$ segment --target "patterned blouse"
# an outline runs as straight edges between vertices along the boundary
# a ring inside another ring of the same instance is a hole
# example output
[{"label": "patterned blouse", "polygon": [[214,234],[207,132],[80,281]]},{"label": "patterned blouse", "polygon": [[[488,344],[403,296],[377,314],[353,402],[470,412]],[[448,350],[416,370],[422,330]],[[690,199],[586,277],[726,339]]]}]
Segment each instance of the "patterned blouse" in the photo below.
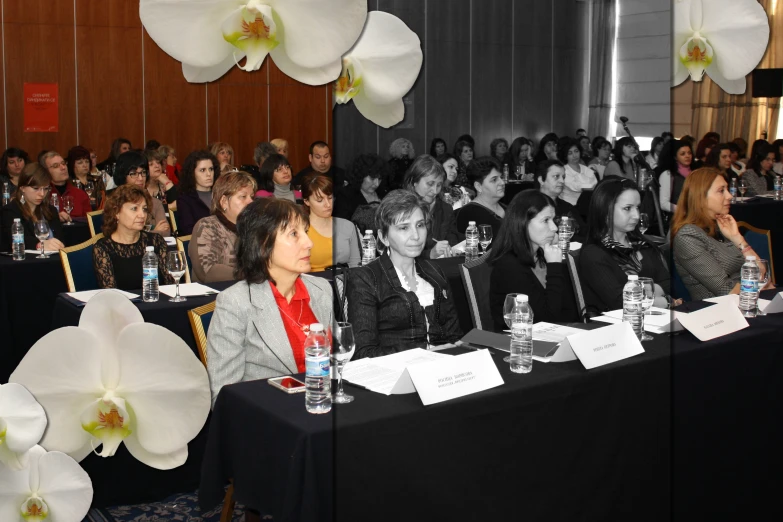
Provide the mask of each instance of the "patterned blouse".
[{"label": "patterned blouse", "polygon": [[96,242],[93,252],[93,260],[97,281],[100,288],[116,288],[122,290],[139,290],[142,286],[142,259],[146,251],[146,246],[153,246],[158,258],[158,272],[160,284],[173,284],[174,280],[167,270],[166,265],[167,246],[163,237],[159,234],[141,231],[139,239],[135,244],[122,244],[115,241],[110,237],[104,237]]},{"label": "patterned blouse", "polygon": [[217,216],[213,215],[198,221],[194,227],[189,248],[189,252],[193,266],[192,279],[196,282],[206,283],[220,281],[230,281],[234,279],[233,272],[236,262],[235,252],[236,234],[221,223]]}]

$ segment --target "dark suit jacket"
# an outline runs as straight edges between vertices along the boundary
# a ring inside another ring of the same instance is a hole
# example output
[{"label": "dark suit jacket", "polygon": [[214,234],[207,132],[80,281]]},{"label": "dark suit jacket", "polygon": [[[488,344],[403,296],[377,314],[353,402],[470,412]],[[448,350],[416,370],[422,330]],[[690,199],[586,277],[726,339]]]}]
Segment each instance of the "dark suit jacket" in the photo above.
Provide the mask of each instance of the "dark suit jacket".
[{"label": "dark suit jacket", "polygon": [[[2,209],[2,229],[0,250],[5,251],[11,251],[12,234],[11,230],[15,218],[20,218],[24,228],[25,240],[25,249],[35,249],[39,241],[35,235],[34,224],[31,220],[25,219],[22,214],[22,210],[18,201],[13,200]],[[43,203],[49,206],[53,215],[53,219],[48,221],[54,237],[63,241],[62,226],[58,214],[55,208],[47,203]]]}]

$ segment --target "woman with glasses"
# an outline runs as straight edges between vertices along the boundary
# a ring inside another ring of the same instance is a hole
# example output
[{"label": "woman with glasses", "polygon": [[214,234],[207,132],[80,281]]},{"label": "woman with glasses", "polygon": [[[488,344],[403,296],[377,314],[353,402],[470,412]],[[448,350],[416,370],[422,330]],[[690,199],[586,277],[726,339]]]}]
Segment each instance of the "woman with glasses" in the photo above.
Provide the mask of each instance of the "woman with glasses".
[{"label": "woman with glasses", "polygon": [[212,189],[215,179],[219,173],[219,163],[216,156],[205,150],[191,152],[187,157],[180,175],[177,200],[178,230],[180,235],[190,235],[196,223],[200,220],[211,215],[212,199]]},{"label": "woman with glasses", "polygon": [[25,248],[39,250],[41,246],[35,234],[35,223],[42,220],[48,222],[50,230],[50,236],[42,242],[45,250],[58,250],[64,247],[62,240],[62,228],[57,210],[49,202],[49,193],[51,182],[51,177],[47,170],[36,163],[32,163],[25,166],[18,179],[18,189],[13,196],[10,203],[2,208],[2,250],[11,249],[12,227],[15,219],[19,218],[24,228]]},{"label": "woman with glasses", "polygon": [[[128,184],[133,185],[145,190],[149,179],[147,158],[142,152],[130,151],[120,155],[115,164],[114,175],[113,180],[118,187]],[[153,224],[151,231],[162,235],[165,237],[171,236],[171,230],[164,207],[160,200],[152,198],[149,205],[151,219],[148,225]]]},{"label": "woman with glasses", "polygon": [[286,157],[280,154],[272,154],[265,160],[260,169],[260,190],[256,193],[256,197],[263,198],[274,197],[280,199],[285,199],[295,203],[302,200],[302,195],[300,191],[292,189],[291,185],[292,177],[292,172],[291,167]]}]

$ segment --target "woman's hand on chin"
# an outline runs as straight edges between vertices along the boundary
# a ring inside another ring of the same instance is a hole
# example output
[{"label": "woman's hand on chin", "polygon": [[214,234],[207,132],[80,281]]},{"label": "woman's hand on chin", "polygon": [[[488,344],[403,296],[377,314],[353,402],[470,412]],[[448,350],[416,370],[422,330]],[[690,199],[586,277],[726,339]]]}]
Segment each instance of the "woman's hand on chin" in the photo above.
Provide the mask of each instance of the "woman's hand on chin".
[{"label": "woman's hand on chin", "polygon": [[430,259],[437,259],[441,257],[448,257],[451,255],[450,250],[450,246],[447,240],[437,241],[430,251]]},{"label": "woman's hand on chin", "polygon": [[742,238],[735,220],[730,214],[716,214],[716,220],[721,233],[726,238],[733,242],[738,239],[742,239]]},{"label": "woman's hand on chin", "polygon": [[559,246],[555,243],[544,245],[543,249],[545,261],[548,263],[560,263],[562,260],[562,255]]}]

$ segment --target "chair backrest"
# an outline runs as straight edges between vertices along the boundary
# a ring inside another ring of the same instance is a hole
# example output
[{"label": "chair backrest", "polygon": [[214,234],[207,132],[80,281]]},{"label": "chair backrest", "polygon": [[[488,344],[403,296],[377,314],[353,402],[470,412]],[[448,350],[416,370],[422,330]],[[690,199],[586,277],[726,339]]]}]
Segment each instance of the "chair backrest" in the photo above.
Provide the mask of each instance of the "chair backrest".
[{"label": "chair backrest", "polygon": [[[772,240],[770,230],[766,230],[754,227],[747,223],[742,221],[737,223],[739,229],[745,240],[758,255],[769,262],[770,270],[770,279],[773,284],[776,283],[773,259]],[[743,228],[745,231],[743,234]]]},{"label": "chair backrest", "polygon": [[576,300],[576,304],[580,317],[584,322],[588,322],[590,317],[588,313],[578,269],[578,259],[580,254],[580,250],[573,250],[575,251],[570,251],[567,260],[567,266],[572,284],[574,296]]},{"label": "chair backrest", "polygon": [[189,245],[192,235],[176,237],[177,245],[177,250],[184,252],[187,264],[187,266],[184,277],[186,283],[191,283],[191,278],[190,273],[192,265],[188,249]]},{"label": "chair backrest", "polygon": [[95,237],[99,233],[101,233],[104,220],[104,210],[98,210],[96,211],[92,211],[87,213],[87,220],[91,236],[91,237]]},{"label": "chair backrest", "polygon": [[169,205],[168,210],[169,218],[171,227],[172,235],[176,236],[178,231],[176,207],[172,208],[172,205]]},{"label": "chair backrest", "polygon": [[216,305],[216,300],[209,303],[188,311],[188,316],[196,342],[200,360],[207,368],[207,335],[209,327]]},{"label": "chair backrest", "polygon": [[646,188],[646,193],[650,196],[653,203],[656,221],[658,226],[658,231],[660,236],[665,236],[666,234],[663,217],[659,201],[658,194],[659,185],[656,183],[649,183]]},{"label": "chair backrest", "polygon": [[672,259],[670,264],[671,270],[671,286],[672,296],[676,299],[681,299],[684,301],[691,301],[691,297],[689,292],[680,275],[677,270],[676,265]]},{"label": "chair backrest", "polygon": [[90,239],[80,244],[62,249],[59,252],[69,293],[71,292],[99,289],[99,287],[94,269],[93,258],[93,249],[96,242],[104,236],[100,233]]},{"label": "chair backrest", "polygon": [[467,262],[460,266],[460,273],[469,303],[471,316],[474,328],[493,331],[494,329],[494,322],[491,313],[489,303],[489,298],[490,280],[492,271],[492,267],[486,262],[489,256],[490,251],[488,251],[477,259]]}]

